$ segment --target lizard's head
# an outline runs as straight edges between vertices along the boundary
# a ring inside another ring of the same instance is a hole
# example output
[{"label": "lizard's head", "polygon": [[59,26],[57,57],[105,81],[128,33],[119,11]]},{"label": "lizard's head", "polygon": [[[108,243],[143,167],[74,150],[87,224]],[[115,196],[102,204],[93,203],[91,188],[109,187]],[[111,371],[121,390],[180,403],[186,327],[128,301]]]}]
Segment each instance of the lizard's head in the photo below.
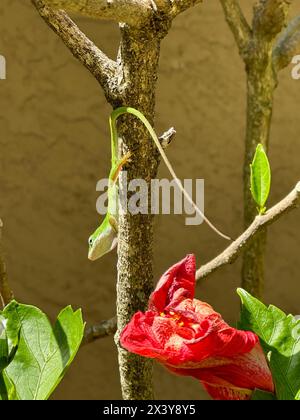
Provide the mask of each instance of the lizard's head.
[{"label": "lizard's head", "polygon": [[99,228],[91,235],[88,241],[89,247],[88,258],[93,261],[101,257],[115,248],[117,244],[117,235],[115,231],[111,226],[104,230]]}]

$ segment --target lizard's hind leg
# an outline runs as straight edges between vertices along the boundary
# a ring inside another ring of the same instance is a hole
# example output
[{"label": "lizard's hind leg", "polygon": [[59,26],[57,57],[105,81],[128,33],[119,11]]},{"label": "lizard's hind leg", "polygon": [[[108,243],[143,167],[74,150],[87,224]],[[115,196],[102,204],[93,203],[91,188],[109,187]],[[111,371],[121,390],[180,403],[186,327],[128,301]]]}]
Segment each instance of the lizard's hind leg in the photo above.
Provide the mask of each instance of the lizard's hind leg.
[{"label": "lizard's hind leg", "polygon": [[117,181],[119,174],[125,164],[131,162],[131,158],[132,154],[129,150],[116,164],[116,165],[114,173],[112,177],[112,181],[115,182]]}]

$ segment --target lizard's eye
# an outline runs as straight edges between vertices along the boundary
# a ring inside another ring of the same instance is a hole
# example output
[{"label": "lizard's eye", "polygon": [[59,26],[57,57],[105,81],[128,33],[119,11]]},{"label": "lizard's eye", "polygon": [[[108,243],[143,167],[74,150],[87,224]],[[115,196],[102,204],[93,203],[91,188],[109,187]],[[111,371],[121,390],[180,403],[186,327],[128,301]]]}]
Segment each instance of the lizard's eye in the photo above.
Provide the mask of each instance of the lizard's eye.
[{"label": "lizard's eye", "polygon": [[92,246],[93,244],[93,239],[91,236],[88,241],[89,246]]}]

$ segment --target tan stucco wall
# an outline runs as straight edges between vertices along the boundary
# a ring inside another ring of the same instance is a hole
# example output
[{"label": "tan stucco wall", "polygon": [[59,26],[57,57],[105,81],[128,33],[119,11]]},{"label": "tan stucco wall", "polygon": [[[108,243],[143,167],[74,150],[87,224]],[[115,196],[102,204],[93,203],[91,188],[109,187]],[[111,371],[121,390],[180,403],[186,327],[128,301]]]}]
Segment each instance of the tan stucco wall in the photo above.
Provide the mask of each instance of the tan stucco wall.
[{"label": "tan stucco wall", "polygon": [[[110,110],[98,85],[89,74],[70,54],[61,42],[40,19],[28,0],[2,0],[0,7],[0,53],[7,58],[7,80],[0,82],[0,213],[5,225],[5,243],[9,272],[15,293],[19,300],[37,305],[53,317],[67,304],[82,308],[88,324],[109,317],[114,314],[116,255],[112,254],[95,263],[87,261],[87,239],[99,220],[95,210],[97,178],[106,177],[109,167],[109,138],[107,119]],[[157,99],[157,128],[159,132],[174,124],[179,135],[167,152],[180,177],[206,179],[206,214],[233,237],[242,230],[242,189],[241,182],[245,117],[245,79],[243,67],[232,38],[224,20],[219,2],[212,0],[178,18],[163,45]],[[276,102],[272,132],[270,159],[273,167],[273,185],[270,203],[274,203],[287,193],[300,178],[299,157],[300,150],[298,113],[300,100],[300,82],[292,80],[289,67],[280,74],[280,85],[276,93]],[[267,260],[266,300],[289,312],[300,313],[300,258],[299,211],[294,211],[270,229]],[[116,354],[112,337],[83,348],[55,395],[56,399],[120,398]],[[195,252],[199,264],[215,256],[226,245],[205,226],[185,228],[182,216],[162,216],[156,220],[155,267],[156,279],[168,267],[189,252]],[[238,317],[238,299],[234,291],[239,284],[240,262],[224,269],[198,288],[197,297],[210,302],[231,323]],[[201,398],[200,386],[194,380],[174,377],[158,367],[156,371],[156,393],[159,398]],[[118,42],[118,30],[115,24],[78,18],[79,26],[108,54],[115,58]],[[242,0],[241,4],[250,16],[251,1]],[[295,4],[292,12],[300,12],[300,6]],[[167,176],[166,170],[162,167],[159,175]]]}]

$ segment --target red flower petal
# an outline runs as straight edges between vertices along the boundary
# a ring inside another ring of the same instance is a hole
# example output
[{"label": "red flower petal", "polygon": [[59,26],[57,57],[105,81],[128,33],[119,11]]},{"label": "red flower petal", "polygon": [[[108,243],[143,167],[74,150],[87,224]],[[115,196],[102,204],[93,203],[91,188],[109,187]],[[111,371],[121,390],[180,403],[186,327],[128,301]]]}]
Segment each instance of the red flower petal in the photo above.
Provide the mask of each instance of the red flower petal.
[{"label": "red flower petal", "polygon": [[210,396],[215,400],[249,400],[251,397],[253,391],[249,389],[245,388],[241,388],[233,386],[232,384],[212,375],[207,377],[206,381],[200,381]]},{"label": "red flower petal", "polygon": [[166,365],[169,370],[176,374],[186,376],[191,376],[200,380],[211,396],[215,399],[249,399],[254,389],[261,389],[270,392],[274,392],[274,387],[272,377],[262,349],[258,342],[251,352],[233,357],[229,358],[210,358],[200,363],[197,368],[184,369]]},{"label": "red flower petal", "polygon": [[[178,328],[176,322],[171,318],[166,318],[158,316],[157,314],[151,311],[148,311],[144,314],[140,312],[135,314],[130,322],[121,333],[120,340],[122,346],[129,351],[150,358],[155,358],[162,362],[166,362],[172,354],[172,351],[166,351],[166,344],[174,335]],[[176,356],[177,351],[175,353]]]},{"label": "red flower petal", "polygon": [[160,279],[155,290],[150,297],[149,304],[149,309],[154,311],[161,312],[168,308],[169,305],[176,305],[185,298],[193,298],[195,289],[195,256],[191,254],[186,256],[183,260],[171,267]]},{"label": "red flower petal", "polygon": [[[176,367],[189,368],[197,368],[200,363],[207,358],[218,357],[231,357],[249,352],[256,344],[258,340],[257,336],[251,332],[240,331],[230,327],[223,321],[220,315],[216,313],[212,313],[201,320],[200,322],[195,319],[185,317],[186,313],[183,315],[176,313],[172,316],[161,315],[152,311],[148,311],[144,314],[140,312],[135,314],[129,324],[126,326],[121,335],[121,343],[123,347],[130,351],[146,357],[156,358],[160,361]],[[195,307],[201,305],[200,301],[187,299],[178,307],[189,307],[188,303],[193,302]],[[207,305],[203,305],[206,312],[207,310]]]},{"label": "red flower petal", "polygon": [[163,275],[149,301],[149,310],[144,314],[140,312],[136,313],[121,334],[120,340],[123,347],[130,351],[143,356],[157,359],[171,371],[178,374],[195,377],[203,384],[213,398],[218,399],[249,399],[252,391],[256,388],[272,392],[274,387],[271,374],[256,335],[249,331],[241,331],[230,327],[211,306],[194,298],[195,280],[195,259],[194,255],[188,255],[185,259],[172,267]]}]

